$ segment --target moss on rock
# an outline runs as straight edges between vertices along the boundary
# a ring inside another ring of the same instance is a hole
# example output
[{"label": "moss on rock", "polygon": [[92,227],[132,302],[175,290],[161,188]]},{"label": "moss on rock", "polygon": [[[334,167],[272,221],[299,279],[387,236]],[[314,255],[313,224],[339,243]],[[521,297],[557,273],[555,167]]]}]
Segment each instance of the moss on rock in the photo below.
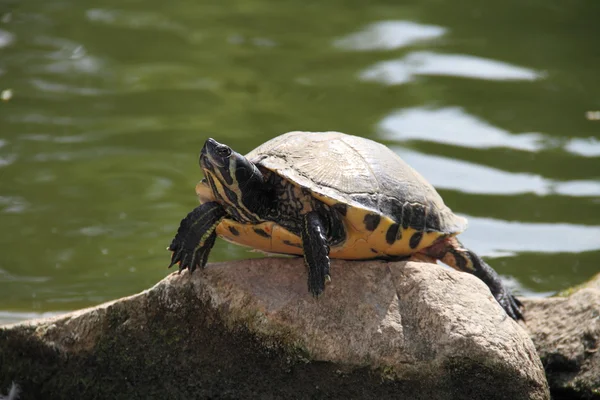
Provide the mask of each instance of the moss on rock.
[{"label": "moss on rock", "polygon": [[[171,399],[206,398],[336,398],[481,399],[544,399],[548,397],[546,385],[537,372],[523,373],[524,364],[535,369],[539,363],[526,359],[516,366],[485,348],[466,354],[464,347],[487,343],[484,337],[458,344],[463,348],[454,355],[447,345],[435,351],[435,343],[427,343],[428,352],[404,355],[400,363],[387,358],[378,363],[373,362],[373,349],[347,362],[338,361],[342,356],[333,348],[332,360],[314,356],[322,353],[317,335],[330,335],[341,341],[339,349],[362,351],[366,322],[360,315],[372,315],[369,307],[357,311],[349,306],[340,306],[329,314],[324,306],[332,299],[315,302],[306,293],[302,276],[302,291],[297,295],[285,285],[263,295],[235,283],[253,281],[255,274],[270,276],[269,267],[281,274],[292,273],[298,265],[289,265],[290,259],[251,261],[242,269],[235,263],[207,269],[203,275],[171,275],[151,289],[134,296],[59,317],[0,328],[0,388],[8,388],[13,380],[22,387],[22,399],[102,398],[121,399],[167,398]],[[336,265],[331,268],[338,278],[335,289],[328,290],[339,301],[361,301],[351,290],[339,290],[365,268],[389,268],[379,263],[366,264],[348,263],[343,267],[356,269],[345,278]],[[401,294],[406,290],[420,298],[412,287],[395,289],[386,273],[372,273],[364,276],[379,276],[390,285],[391,301],[402,295],[406,307],[411,307],[410,296]],[[502,332],[510,344],[519,331],[510,320]],[[383,311],[383,322],[366,331],[376,336],[390,330],[381,324],[390,316]],[[409,267],[404,263],[397,263],[403,274],[418,274],[419,266]],[[372,291],[387,290],[382,282],[372,282]],[[312,313],[304,319],[289,316],[299,311]],[[398,309],[382,303],[384,311],[398,313]],[[340,326],[348,325],[350,330],[338,338]],[[490,302],[491,311],[500,308]],[[307,325],[321,321],[317,328]],[[327,329],[331,322],[337,331]],[[340,321],[328,321],[336,315]],[[442,286],[438,293],[447,293]],[[435,274],[447,274],[444,269]],[[436,285],[435,279],[427,291]],[[417,311],[403,310],[409,314]]]}]

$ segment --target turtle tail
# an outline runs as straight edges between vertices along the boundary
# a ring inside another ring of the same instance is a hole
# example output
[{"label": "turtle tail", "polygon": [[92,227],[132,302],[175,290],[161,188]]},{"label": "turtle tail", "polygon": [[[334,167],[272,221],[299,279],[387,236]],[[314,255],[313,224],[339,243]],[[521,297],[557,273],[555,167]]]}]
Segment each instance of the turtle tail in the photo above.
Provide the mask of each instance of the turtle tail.
[{"label": "turtle tail", "polygon": [[454,236],[450,236],[438,241],[428,248],[422,251],[426,255],[438,259],[457,270],[470,273],[476,276],[486,284],[495,298],[509,316],[515,320],[525,320],[521,310],[522,304],[517,298],[513,296],[509,289],[505,287],[498,273],[475,253],[464,247],[460,241]]}]

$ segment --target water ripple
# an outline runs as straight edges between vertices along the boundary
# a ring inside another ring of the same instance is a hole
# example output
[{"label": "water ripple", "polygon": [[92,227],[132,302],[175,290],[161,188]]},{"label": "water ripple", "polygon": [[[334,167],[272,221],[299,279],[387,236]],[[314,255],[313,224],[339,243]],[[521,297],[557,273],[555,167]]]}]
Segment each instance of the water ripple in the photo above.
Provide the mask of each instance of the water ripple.
[{"label": "water ripple", "polygon": [[56,151],[43,153],[41,152],[33,154],[30,159],[36,162],[52,162],[56,161],[61,162],[69,162],[79,160],[84,160],[88,161],[94,159],[103,159],[106,157],[110,157],[123,156],[130,157],[143,152],[130,149],[115,147],[102,147],[98,146],[94,148],[86,148],[79,151]]},{"label": "water ripple", "polygon": [[34,43],[40,46],[49,47],[52,51],[47,51],[42,54],[46,62],[33,64],[30,68],[34,71],[41,70],[45,72],[62,75],[67,74],[75,74],[98,75],[108,70],[105,62],[99,58],[90,55],[82,44],[68,39],[50,36],[42,36],[34,38]]},{"label": "water ripple", "polygon": [[188,66],[178,65],[170,63],[145,63],[147,64],[120,68],[122,85],[121,92],[136,92],[152,90],[157,90],[162,88],[169,89],[192,90],[196,89],[203,90],[215,89],[219,86],[217,81],[208,77],[199,76],[196,68]]},{"label": "water ripple", "polygon": [[155,13],[138,10],[134,12],[129,12],[121,10],[91,9],[86,11],[86,16],[89,21],[107,24],[114,26],[137,29],[144,29],[149,28],[153,30],[160,30],[184,34],[188,31],[183,25],[173,22],[160,13]]},{"label": "water ripple", "polygon": [[[600,226],[587,226],[563,223],[526,223],[514,221],[507,221],[488,218],[468,217],[469,223],[469,228],[461,234],[461,238],[467,246],[471,247],[483,255],[490,256],[502,256],[525,252],[556,253],[576,253],[600,250]],[[564,238],[574,238],[574,240],[568,240]]]},{"label": "water ripple", "polygon": [[593,137],[588,138],[575,138],[570,140],[565,146],[566,150],[579,155],[586,157],[596,157],[600,156],[600,141]]},{"label": "water ripple", "polygon": [[11,196],[0,196],[0,206],[1,212],[6,213],[23,213],[29,207],[29,203],[25,199],[21,197]]},{"label": "water ripple", "polygon": [[[435,109],[422,107],[415,107],[398,110],[385,117],[378,125],[380,136],[386,139],[400,142],[412,140],[421,140],[472,148],[493,148],[498,147],[529,151],[537,151],[547,148],[548,136],[541,133],[522,133],[514,134],[492,125],[485,121],[469,114],[459,107],[448,107]],[[593,138],[588,139],[572,138],[564,145],[564,149],[572,153],[591,157],[600,155],[600,141]]]},{"label": "water ripple", "polygon": [[80,228],[78,232],[84,235],[85,236],[92,237],[104,235],[110,233],[111,230],[105,227],[101,226],[88,226],[86,227]]},{"label": "water ripple", "polygon": [[389,85],[397,85],[407,83],[413,80],[416,75],[428,75],[449,76],[488,80],[521,80],[532,81],[545,77],[542,73],[522,67],[516,66],[503,62],[468,55],[452,54],[441,54],[430,52],[413,52],[401,59],[381,62],[374,65],[360,73],[360,79],[367,81],[374,81]]},{"label": "water ripple", "polygon": [[411,45],[417,42],[440,37],[444,35],[447,30],[443,27],[432,25],[426,25],[408,21],[381,21],[368,26],[362,31],[349,35],[334,42],[334,46],[339,48],[359,51],[378,50],[392,50]]},{"label": "water ripple", "polygon": [[24,276],[12,274],[0,268],[0,282],[11,282],[34,283],[43,283],[48,281],[51,279],[48,277]]},{"label": "water ripple", "polygon": [[14,38],[15,36],[11,33],[7,31],[0,29],[0,48],[3,48],[9,46],[12,42],[13,44]]},{"label": "water ripple", "polygon": [[467,193],[481,194],[512,195],[516,194],[533,193],[540,195],[558,194],[576,197],[600,196],[600,182],[588,180],[569,181],[563,182],[549,179],[530,173],[513,173],[465,161],[445,157],[429,155],[401,148],[393,149],[409,164],[425,176],[428,181],[438,188],[455,190]]},{"label": "water ripple", "polygon": [[30,82],[32,86],[39,90],[43,92],[54,93],[63,93],[80,95],[85,96],[97,96],[109,93],[108,91],[95,88],[87,87],[82,87],[59,83],[46,81],[41,79],[31,79]]},{"label": "water ripple", "polygon": [[98,75],[102,73],[104,64],[100,59],[89,56],[78,58],[73,58],[72,56],[67,59],[59,60],[51,63],[47,63],[44,67],[44,70],[51,73],[59,75],[76,73],[92,75]]},{"label": "water ripple", "polygon": [[[84,122],[80,119],[76,119],[70,116],[65,117],[53,115],[48,115],[37,112],[32,112],[30,113],[25,113],[9,116],[8,120],[15,123],[20,123],[42,125],[47,125],[73,126]],[[31,134],[29,135],[24,135],[20,138],[31,140],[49,140],[50,135],[46,134]]]},{"label": "water ripple", "polygon": [[146,189],[144,196],[145,199],[153,201],[167,197],[169,192],[173,185],[173,181],[167,178],[163,177],[154,177]]},{"label": "water ripple", "polygon": [[16,162],[17,156],[14,154],[10,154],[12,155],[4,156],[0,156],[0,167],[4,167],[8,165],[13,164],[15,160]]}]

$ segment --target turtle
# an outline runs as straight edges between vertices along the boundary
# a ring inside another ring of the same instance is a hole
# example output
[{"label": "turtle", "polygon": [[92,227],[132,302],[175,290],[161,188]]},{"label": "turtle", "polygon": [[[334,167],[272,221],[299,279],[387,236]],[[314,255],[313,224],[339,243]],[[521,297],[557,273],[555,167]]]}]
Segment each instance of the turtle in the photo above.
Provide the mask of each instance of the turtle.
[{"label": "turtle", "polygon": [[452,212],[432,185],[388,147],[372,140],[339,132],[314,132],[292,131],[271,139],[244,156],[211,138],[206,139],[198,160],[205,176],[195,187],[200,204],[183,219],[168,249],[172,252],[170,266],[178,264],[179,270],[203,268],[218,236],[228,241],[265,252],[303,256],[308,273],[308,291],[315,296],[321,295],[330,279],[330,259],[363,260],[373,259],[396,260],[414,257],[435,262],[439,260],[457,270],[473,274],[485,283],[506,314],[515,320],[523,320],[522,305],[503,284],[497,272],[475,253],[464,246],[456,236],[467,228],[467,219]]}]

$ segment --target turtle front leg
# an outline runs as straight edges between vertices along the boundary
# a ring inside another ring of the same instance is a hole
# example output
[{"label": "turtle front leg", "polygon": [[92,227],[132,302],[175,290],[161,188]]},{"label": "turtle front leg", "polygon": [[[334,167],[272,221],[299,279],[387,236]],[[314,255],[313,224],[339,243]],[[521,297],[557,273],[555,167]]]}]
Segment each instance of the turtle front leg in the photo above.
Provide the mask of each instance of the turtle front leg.
[{"label": "turtle front leg", "polygon": [[473,274],[480,279],[486,284],[497,301],[511,318],[515,320],[525,320],[521,311],[522,303],[511,294],[510,290],[505,287],[496,271],[484,261],[476,254],[462,245],[458,239],[454,237],[450,237],[433,244],[433,245],[422,251],[427,255],[438,259],[455,269]]},{"label": "turtle front leg", "polygon": [[207,202],[197,207],[184,218],[181,222],[176,235],[168,248],[172,253],[171,260],[169,268],[175,264],[179,263],[179,272],[187,268],[192,272],[197,268],[203,268],[206,264],[210,252],[216,241],[216,228],[220,222],[226,215],[224,208],[216,202]]},{"label": "turtle front leg", "polygon": [[315,297],[321,294],[325,288],[325,282],[330,280],[330,270],[329,249],[325,234],[326,231],[323,222],[316,211],[311,211],[304,216],[301,237],[303,243],[304,261],[308,269],[308,289]]}]

